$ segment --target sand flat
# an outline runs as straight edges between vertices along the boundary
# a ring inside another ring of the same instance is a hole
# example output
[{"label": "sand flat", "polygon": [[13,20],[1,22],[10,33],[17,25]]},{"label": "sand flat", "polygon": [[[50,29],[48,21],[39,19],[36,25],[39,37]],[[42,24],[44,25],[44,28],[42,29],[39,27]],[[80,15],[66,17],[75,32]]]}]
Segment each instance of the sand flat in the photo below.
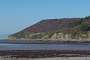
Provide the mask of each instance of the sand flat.
[{"label": "sand flat", "polygon": [[0,57],[0,60],[90,60],[90,57],[59,57],[47,58],[10,58]]}]

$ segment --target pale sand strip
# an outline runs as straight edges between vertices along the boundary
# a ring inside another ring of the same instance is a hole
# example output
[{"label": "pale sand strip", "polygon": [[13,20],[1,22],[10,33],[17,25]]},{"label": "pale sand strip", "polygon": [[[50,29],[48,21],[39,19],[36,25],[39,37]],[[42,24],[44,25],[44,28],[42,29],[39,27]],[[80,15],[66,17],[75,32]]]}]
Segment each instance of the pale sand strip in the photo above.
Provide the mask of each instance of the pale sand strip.
[{"label": "pale sand strip", "polygon": [[49,58],[32,58],[34,59],[28,58],[8,58],[0,57],[0,60],[90,60],[90,57],[61,57]]}]

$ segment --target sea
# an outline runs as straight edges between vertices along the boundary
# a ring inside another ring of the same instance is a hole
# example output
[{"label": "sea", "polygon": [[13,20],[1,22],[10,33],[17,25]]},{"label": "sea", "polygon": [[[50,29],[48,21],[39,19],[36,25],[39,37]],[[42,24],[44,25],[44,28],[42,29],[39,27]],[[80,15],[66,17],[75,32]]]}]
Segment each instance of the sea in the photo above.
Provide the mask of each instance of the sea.
[{"label": "sea", "polygon": [[9,34],[0,34],[0,39],[7,39]]},{"label": "sea", "polygon": [[[0,50],[90,50],[90,44],[89,43],[87,44],[14,44],[10,43],[12,44],[8,43],[10,44],[6,43],[2,43],[2,41],[6,41],[6,38],[8,41],[7,37],[8,39],[8,35],[4,34],[0,35]],[[59,57],[45,58],[20,58],[12,57],[0,56],[0,60],[90,60],[90,57],[85,56],[87,57]]]},{"label": "sea", "polygon": [[[73,44],[12,44],[0,43],[0,50],[5,50],[3,51],[8,50],[90,50],[90,44],[81,44],[77,45]],[[45,58],[24,58],[26,57],[22,58],[10,57],[4,56],[0,56],[0,60],[90,60],[90,57],[86,56],[87,57],[59,57]]]}]

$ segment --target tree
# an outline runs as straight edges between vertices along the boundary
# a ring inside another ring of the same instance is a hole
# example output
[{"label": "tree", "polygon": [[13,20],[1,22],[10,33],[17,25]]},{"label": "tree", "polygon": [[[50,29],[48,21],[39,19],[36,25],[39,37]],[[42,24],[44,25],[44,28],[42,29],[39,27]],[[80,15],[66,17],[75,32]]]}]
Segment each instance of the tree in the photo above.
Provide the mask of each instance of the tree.
[{"label": "tree", "polygon": [[83,19],[90,19],[90,16],[87,16]]},{"label": "tree", "polygon": [[80,30],[84,30],[88,29],[88,24],[84,23],[81,23],[80,26]]}]

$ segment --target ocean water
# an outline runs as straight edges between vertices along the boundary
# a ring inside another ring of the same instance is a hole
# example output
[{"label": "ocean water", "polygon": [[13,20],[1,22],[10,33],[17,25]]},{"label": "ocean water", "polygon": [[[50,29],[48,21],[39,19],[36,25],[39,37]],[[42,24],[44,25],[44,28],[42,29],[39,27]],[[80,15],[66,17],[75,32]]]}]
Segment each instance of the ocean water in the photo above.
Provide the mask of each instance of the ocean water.
[{"label": "ocean water", "polygon": [[7,39],[8,38],[8,34],[0,34],[0,39]]},{"label": "ocean water", "polygon": [[[0,43],[0,50],[90,50],[90,44],[10,44],[4,43]],[[45,58],[19,58],[7,56],[0,56],[0,60],[90,60],[90,57],[59,57]]]},{"label": "ocean water", "polygon": [[[6,34],[1,34],[0,37],[0,50],[90,50],[90,44],[13,44],[1,43],[2,41],[1,40],[9,38],[8,37],[8,35]],[[12,58],[8,56],[0,56],[0,60],[90,60],[90,57],[59,57],[45,58],[18,58],[12,57]]]},{"label": "ocean water", "polygon": [[10,44],[4,43],[0,43],[0,50],[90,50],[90,44],[78,44],[80,45],[76,44]]}]

